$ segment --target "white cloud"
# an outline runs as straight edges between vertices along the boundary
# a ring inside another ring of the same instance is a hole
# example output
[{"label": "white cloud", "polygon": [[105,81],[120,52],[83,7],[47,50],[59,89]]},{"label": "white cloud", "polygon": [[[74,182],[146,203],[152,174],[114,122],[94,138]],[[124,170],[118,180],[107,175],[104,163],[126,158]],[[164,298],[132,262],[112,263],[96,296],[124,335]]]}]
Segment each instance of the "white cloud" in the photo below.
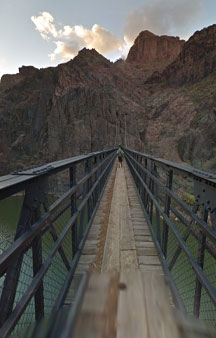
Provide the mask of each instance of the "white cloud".
[{"label": "white cloud", "polygon": [[58,55],[64,60],[67,60],[74,57],[82,47],[90,48],[94,48],[100,53],[104,55],[117,51],[120,53],[124,53],[126,46],[125,42],[120,40],[114,35],[104,28],[97,24],[93,25],[92,29],[89,29],[81,25],[72,26],[66,25],[61,29],[57,29],[53,17],[50,13],[44,12],[37,17],[33,16],[32,15],[31,19],[35,25],[37,31],[39,31],[42,38],[46,40],[54,42],[56,46],[54,52],[49,55],[50,59],[54,61]]},{"label": "white cloud", "polygon": [[35,25],[37,30],[39,31],[42,38],[46,40],[49,40],[51,36],[55,38],[58,36],[58,31],[57,31],[55,26],[53,23],[54,19],[52,15],[51,14],[47,12],[43,12],[39,17],[32,16],[31,19]]},{"label": "white cloud", "polygon": [[68,60],[75,57],[80,49],[83,47],[81,43],[80,45],[80,41],[76,41],[75,39],[68,42],[58,41],[53,42],[56,44],[56,48],[53,53],[49,54],[51,61],[55,61],[56,60],[56,56],[60,56],[63,60]]},{"label": "white cloud", "polygon": [[134,40],[140,32],[144,30],[148,30],[156,34],[161,35],[165,34],[170,35],[178,35],[182,37],[188,36],[192,29],[199,19],[202,11],[202,4],[201,0],[151,0],[144,5],[131,13],[128,18],[125,28],[125,39],[128,43],[132,44]]}]

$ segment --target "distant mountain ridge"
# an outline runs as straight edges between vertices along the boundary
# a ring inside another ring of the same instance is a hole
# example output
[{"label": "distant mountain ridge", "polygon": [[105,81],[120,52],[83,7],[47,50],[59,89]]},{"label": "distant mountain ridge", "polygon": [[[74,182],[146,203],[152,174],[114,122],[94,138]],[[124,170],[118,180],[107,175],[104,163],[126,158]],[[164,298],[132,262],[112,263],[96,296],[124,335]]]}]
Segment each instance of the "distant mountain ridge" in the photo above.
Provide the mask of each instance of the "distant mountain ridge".
[{"label": "distant mountain ridge", "polygon": [[196,33],[186,42],[177,37],[159,36],[147,31],[140,33],[130,50],[126,61],[111,62],[94,50],[83,49],[73,60],[60,65],[39,70],[31,66],[20,67],[18,75],[3,75],[0,85],[0,168],[1,174],[35,164],[42,163],[104,148],[113,147],[115,142],[124,144],[126,138],[129,147],[173,160],[190,162],[194,165],[201,160],[210,168],[216,167],[216,83],[215,78],[216,56],[216,24]]}]

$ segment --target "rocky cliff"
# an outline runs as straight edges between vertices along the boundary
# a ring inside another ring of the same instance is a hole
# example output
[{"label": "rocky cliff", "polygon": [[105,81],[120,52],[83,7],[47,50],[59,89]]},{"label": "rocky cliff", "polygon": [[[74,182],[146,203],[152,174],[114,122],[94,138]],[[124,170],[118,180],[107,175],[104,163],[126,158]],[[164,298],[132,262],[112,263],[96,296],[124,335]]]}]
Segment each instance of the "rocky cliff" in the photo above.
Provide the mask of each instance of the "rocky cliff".
[{"label": "rocky cliff", "polygon": [[146,69],[158,70],[158,71],[163,69],[173,61],[175,60],[182,50],[185,42],[184,40],[180,40],[179,37],[173,37],[162,35],[164,36],[158,36],[146,30],[140,33],[138,37],[135,40],[134,44],[130,50],[127,58],[126,62],[139,64]]},{"label": "rocky cliff", "polygon": [[7,74],[2,76],[1,81],[1,88],[7,89],[11,88],[20,83],[28,78],[37,77],[38,74],[39,76],[40,71],[36,68],[32,66],[23,66],[19,68],[19,73],[17,74],[7,75]]},{"label": "rocky cliff", "polygon": [[[176,161],[185,161],[197,166],[201,165],[211,169],[216,169],[216,88],[215,74],[216,36],[215,25],[194,34],[187,43],[174,37],[158,37],[149,32],[142,32],[136,40],[129,53],[127,60],[112,63],[94,50],[82,49],[76,58],[59,66],[42,69],[31,67],[21,67],[17,75],[4,75],[0,84],[0,166],[1,174],[33,165],[105,148],[112,147],[120,142],[132,148]],[[151,75],[155,69],[158,73]]]},{"label": "rocky cliff", "polygon": [[216,67],[216,25],[213,25],[200,31],[195,32],[195,34],[187,41],[183,47],[181,52],[174,62],[171,63],[161,74],[159,73],[153,74],[152,78],[147,81],[152,82],[157,81],[166,82],[169,84],[183,84],[187,82],[194,82],[198,81],[202,79],[210,74],[215,71]]}]

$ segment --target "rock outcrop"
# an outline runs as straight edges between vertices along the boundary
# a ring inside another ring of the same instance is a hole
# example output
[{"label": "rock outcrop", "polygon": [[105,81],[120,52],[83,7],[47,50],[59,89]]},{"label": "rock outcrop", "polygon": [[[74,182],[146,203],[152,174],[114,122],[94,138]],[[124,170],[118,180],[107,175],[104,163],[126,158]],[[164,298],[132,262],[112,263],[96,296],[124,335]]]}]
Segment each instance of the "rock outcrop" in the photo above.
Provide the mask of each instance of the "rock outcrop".
[{"label": "rock outcrop", "polygon": [[2,76],[0,84],[0,88],[5,89],[11,88],[23,81],[27,78],[35,77],[40,74],[40,70],[32,66],[23,66],[19,68],[19,73],[17,74],[6,74]]},{"label": "rock outcrop", "polygon": [[183,84],[187,82],[195,82],[200,80],[207,76],[216,70],[216,25],[213,25],[200,31],[195,32],[193,36],[187,41],[183,47],[181,52],[174,62],[169,65],[161,74],[157,72],[147,81],[152,82],[158,81],[165,82],[169,84]]},{"label": "rock outcrop", "polygon": [[184,40],[180,40],[179,37],[173,37],[162,35],[164,36],[158,36],[146,30],[147,31],[142,31],[136,39],[134,43],[130,50],[126,61],[130,63],[134,63],[142,65],[143,68],[149,69],[160,70],[165,68],[169,64],[177,58],[180,53],[185,42]]}]

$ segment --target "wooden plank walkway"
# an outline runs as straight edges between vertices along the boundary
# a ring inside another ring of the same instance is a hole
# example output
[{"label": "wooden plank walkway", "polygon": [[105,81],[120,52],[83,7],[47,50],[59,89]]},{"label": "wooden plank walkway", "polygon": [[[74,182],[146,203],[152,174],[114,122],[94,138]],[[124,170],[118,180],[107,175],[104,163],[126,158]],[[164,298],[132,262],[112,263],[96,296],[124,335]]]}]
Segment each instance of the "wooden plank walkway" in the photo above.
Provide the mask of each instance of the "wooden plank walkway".
[{"label": "wooden plank walkway", "polygon": [[83,274],[88,272],[129,271],[141,270],[142,271],[154,271],[163,276],[163,272],[150,231],[145,219],[140,202],[135,189],[134,183],[126,163],[124,162],[122,168],[118,168],[118,165],[116,161],[109,179],[98,209],[97,211],[82,254],[77,268],[75,277],[72,283],[65,302],[68,305],[72,303],[78,285]]},{"label": "wooden plank walkway", "polygon": [[101,271],[128,271],[140,269],[146,271],[156,270],[161,273],[162,273],[161,265],[157,255],[157,252],[154,244],[139,201],[129,170],[125,162],[123,168],[118,168],[117,170],[111,208],[107,231],[107,235],[102,266]]},{"label": "wooden plank walkway", "polygon": [[80,310],[74,328],[71,333],[70,326],[73,312],[69,314],[67,322],[69,328],[67,337],[76,338],[148,338],[211,338],[215,337],[215,330],[209,328],[202,322],[197,319],[186,316],[172,309],[167,302],[167,287],[164,282],[164,278],[155,271],[142,272],[138,270],[129,272],[111,272],[96,274],[91,274],[88,283]]}]

